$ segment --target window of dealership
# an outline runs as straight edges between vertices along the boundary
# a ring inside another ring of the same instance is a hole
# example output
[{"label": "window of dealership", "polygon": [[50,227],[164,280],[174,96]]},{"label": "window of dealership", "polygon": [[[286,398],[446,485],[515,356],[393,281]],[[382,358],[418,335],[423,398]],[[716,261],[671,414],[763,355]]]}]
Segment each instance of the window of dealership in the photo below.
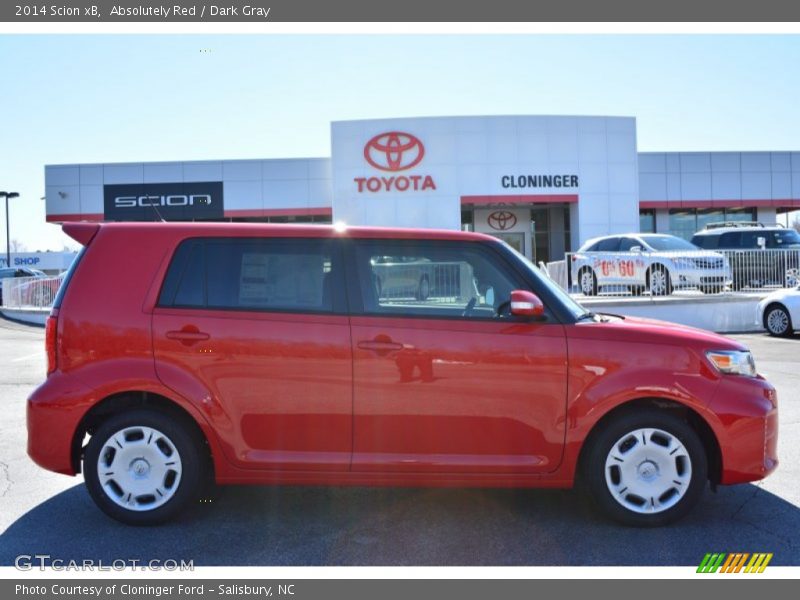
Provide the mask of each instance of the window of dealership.
[{"label": "window of dealership", "polygon": [[[771,214],[764,215],[764,211],[759,212],[758,207],[750,207],[691,208],[670,209],[663,211],[651,208],[640,209],[639,214],[640,221],[639,231],[645,233],[664,233],[690,240],[696,232],[705,228],[711,223],[744,222],[754,222],[761,221],[765,224],[772,224],[779,220],[780,216],[794,209],[791,208],[778,208]],[[657,227],[660,221],[663,227]]]}]

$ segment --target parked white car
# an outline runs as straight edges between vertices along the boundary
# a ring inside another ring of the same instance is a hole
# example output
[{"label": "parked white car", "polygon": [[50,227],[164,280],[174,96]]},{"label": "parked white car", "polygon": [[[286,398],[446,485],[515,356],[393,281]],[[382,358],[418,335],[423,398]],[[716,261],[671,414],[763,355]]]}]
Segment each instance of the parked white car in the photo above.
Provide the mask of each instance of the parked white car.
[{"label": "parked white car", "polygon": [[696,288],[706,293],[718,293],[732,283],[731,267],[724,254],[701,249],[678,237],[662,234],[619,234],[590,239],[571,257],[571,269],[572,281],[584,295],[596,295],[603,286],[625,286],[633,295],[641,295],[646,289],[654,296],[670,295],[674,289]]},{"label": "parked white car", "polygon": [[796,324],[800,324],[800,287],[786,289],[781,289],[771,293],[759,302],[757,306],[755,323],[759,326],[763,326],[771,336],[790,336],[796,328]]}]

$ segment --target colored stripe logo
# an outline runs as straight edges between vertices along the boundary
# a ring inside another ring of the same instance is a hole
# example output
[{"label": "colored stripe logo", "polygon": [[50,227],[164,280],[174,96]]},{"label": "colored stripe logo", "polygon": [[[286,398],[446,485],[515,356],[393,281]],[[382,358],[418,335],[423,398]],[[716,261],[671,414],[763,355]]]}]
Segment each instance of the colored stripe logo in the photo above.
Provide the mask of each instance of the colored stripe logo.
[{"label": "colored stripe logo", "polygon": [[763,573],[773,556],[773,553],[707,553],[704,557],[697,569],[697,573],[737,573],[741,572],[746,573]]}]

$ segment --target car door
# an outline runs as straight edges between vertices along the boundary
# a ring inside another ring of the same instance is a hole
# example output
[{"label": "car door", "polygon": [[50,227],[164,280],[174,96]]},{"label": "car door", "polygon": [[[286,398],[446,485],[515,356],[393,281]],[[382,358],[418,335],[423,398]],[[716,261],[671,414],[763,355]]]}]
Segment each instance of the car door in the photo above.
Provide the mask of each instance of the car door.
[{"label": "car door", "polygon": [[[618,266],[618,270],[621,282],[630,284],[645,285],[646,279],[647,262],[644,259],[642,253],[648,251],[648,247],[639,239],[631,237],[625,237],[621,239],[619,247],[620,257]],[[638,247],[638,251],[633,249]]]},{"label": "car door", "polygon": [[593,265],[599,286],[616,285],[622,282],[619,276],[618,264],[620,259],[619,251],[620,238],[615,236],[606,238],[600,241],[596,248],[596,253],[593,258]]},{"label": "car door", "polygon": [[[564,328],[551,315],[538,322],[509,316],[507,309],[511,290],[528,287],[524,280],[491,245],[445,241],[353,240],[348,249],[348,288],[350,292],[354,389],[353,471],[468,473],[540,473],[554,470],[560,463],[564,440],[567,375],[567,352]],[[376,268],[382,255],[399,257],[395,264],[427,264],[431,285],[425,298],[410,293],[390,295],[378,294]]]},{"label": "car door", "polygon": [[152,317],[153,345],[158,376],[165,384],[189,398],[198,400],[220,436],[229,459],[240,467],[270,469],[348,470],[352,451],[352,374],[349,324],[346,313],[339,245],[335,240],[305,239],[212,238],[186,240],[176,250]]}]

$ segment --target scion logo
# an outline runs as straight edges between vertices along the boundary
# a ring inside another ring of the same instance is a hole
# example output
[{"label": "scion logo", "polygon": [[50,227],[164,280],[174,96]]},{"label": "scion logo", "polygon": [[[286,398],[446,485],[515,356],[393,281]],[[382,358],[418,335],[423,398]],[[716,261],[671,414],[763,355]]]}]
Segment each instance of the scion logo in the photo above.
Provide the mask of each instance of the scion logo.
[{"label": "scion logo", "polygon": [[368,141],[364,148],[364,157],[371,166],[380,170],[394,172],[410,169],[421,162],[425,153],[424,147],[420,140],[411,134],[394,131],[380,134],[375,136]]},{"label": "scion logo", "polygon": [[504,231],[513,228],[517,222],[517,218],[512,212],[504,210],[498,210],[488,215],[487,220],[488,225],[493,229],[500,231]]},{"label": "scion logo", "polygon": [[216,219],[224,216],[222,182],[187,182],[178,183],[126,184],[104,186],[104,216],[106,220],[131,221],[175,220]]},{"label": "scion logo", "polygon": [[152,206],[194,206],[195,204],[209,206],[213,203],[210,195],[206,194],[191,194],[193,195],[141,196],[120,196],[115,198],[114,201],[117,208],[128,208]]}]

